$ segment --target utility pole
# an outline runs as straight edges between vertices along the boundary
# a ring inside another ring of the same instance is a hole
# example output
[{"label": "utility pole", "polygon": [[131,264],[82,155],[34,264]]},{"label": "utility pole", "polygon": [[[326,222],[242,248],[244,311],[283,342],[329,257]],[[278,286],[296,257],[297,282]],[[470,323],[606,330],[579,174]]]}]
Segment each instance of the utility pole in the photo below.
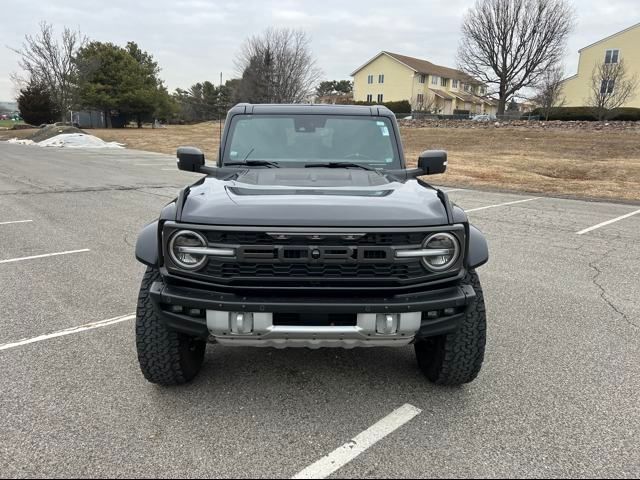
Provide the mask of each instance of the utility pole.
[{"label": "utility pole", "polygon": [[221,118],[222,114],[222,82],[223,74],[224,73],[220,72],[220,79],[218,95],[218,110],[219,132],[219,146],[221,146],[222,130],[222,122]]}]

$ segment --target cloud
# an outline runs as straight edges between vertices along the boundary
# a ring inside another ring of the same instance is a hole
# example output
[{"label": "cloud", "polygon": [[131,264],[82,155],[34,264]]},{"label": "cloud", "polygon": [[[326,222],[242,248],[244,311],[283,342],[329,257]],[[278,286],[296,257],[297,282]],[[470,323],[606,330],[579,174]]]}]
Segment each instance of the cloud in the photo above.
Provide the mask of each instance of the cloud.
[{"label": "cloud", "polygon": [[[212,0],[84,0],[80,2],[69,0],[32,0],[28,2],[13,2],[11,20],[4,23],[2,31],[3,44],[19,46],[25,33],[36,34],[39,20],[45,20],[53,24],[59,32],[65,26],[79,28],[93,39],[123,44],[131,39],[154,55],[162,67],[162,75],[170,89],[185,88],[198,81],[217,79],[221,70],[227,79],[236,75],[233,59],[245,38],[271,26],[302,28],[312,37],[312,48],[326,77],[340,79],[349,78],[349,73],[383,49],[427,59],[448,66],[454,66],[462,17],[475,0],[423,0],[419,2],[407,0],[351,0],[325,0],[321,3],[289,0],[246,0],[239,2]],[[637,0],[611,0],[604,2],[581,0],[577,6],[578,26],[570,41],[566,59],[567,73],[575,71],[580,48],[629,26],[628,13],[637,10]],[[0,100],[10,100],[14,93],[8,77],[10,73],[17,70],[17,56],[7,48],[0,48]]]}]

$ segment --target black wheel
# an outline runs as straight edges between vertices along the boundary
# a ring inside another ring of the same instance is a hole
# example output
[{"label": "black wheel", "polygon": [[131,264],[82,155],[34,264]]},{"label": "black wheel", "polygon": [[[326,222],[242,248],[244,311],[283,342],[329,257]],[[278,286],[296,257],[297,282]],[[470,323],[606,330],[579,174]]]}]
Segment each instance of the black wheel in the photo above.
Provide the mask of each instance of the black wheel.
[{"label": "black wheel", "polygon": [[143,278],[138,300],[136,323],[136,342],[139,362],[142,372],[147,380],[153,383],[165,386],[181,385],[191,381],[198,373],[203,362],[206,345],[205,341],[169,330],[156,313],[149,295],[149,290],[152,283],[160,278],[159,272],[153,268],[148,268]]},{"label": "black wheel", "polygon": [[466,314],[458,330],[450,334],[429,338],[415,344],[416,355],[419,367],[428,379],[432,382],[439,385],[459,385],[471,382],[477,377],[483,364],[486,340],[486,313],[482,290],[479,278],[475,271],[470,271],[462,282],[472,285],[476,293],[476,298],[467,310]]}]

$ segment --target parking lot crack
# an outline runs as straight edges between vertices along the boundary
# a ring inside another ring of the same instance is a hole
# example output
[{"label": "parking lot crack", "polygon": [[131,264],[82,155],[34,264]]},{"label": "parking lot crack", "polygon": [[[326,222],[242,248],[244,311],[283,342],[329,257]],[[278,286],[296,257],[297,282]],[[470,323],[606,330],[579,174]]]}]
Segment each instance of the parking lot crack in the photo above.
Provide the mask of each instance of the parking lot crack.
[{"label": "parking lot crack", "polygon": [[129,237],[132,234],[126,233],[123,235],[123,239],[125,243],[125,244],[131,247],[135,248],[136,244],[137,243],[133,240],[130,240]]},{"label": "parking lot crack", "polygon": [[602,256],[600,258],[589,263],[589,267],[595,271],[595,274],[592,278],[592,282],[600,291],[600,296],[604,302],[626,322],[626,323],[635,328],[640,328],[640,326],[633,322],[626,313],[616,306],[614,302],[610,298],[603,284],[598,281],[603,272],[598,265],[598,263],[606,259],[613,251],[608,251]]}]

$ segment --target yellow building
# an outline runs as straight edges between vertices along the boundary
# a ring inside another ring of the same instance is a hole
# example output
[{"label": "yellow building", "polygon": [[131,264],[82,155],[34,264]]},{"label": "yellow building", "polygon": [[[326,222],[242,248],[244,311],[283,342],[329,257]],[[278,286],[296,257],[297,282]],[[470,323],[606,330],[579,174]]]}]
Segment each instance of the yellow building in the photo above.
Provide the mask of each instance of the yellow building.
[{"label": "yellow building", "polygon": [[[566,98],[565,106],[586,106],[591,93],[593,71],[595,66],[602,63],[616,63],[623,59],[628,73],[632,76],[635,74],[640,76],[640,23],[633,26],[581,49],[577,74],[564,80],[563,89],[563,94]],[[637,91],[635,96],[629,99],[624,106],[640,108],[640,91]]]},{"label": "yellow building", "polygon": [[436,65],[428,61],[384,51],[350,74],[354,79],[354,100],[359,101],[379,103],[394,101],[408,100],[414,110],[450,115],[458,111],[468,111],[474,114],[495,114],[497,109],[497,101],[486,97],[486,86],[477,80],[458,70]]}]

